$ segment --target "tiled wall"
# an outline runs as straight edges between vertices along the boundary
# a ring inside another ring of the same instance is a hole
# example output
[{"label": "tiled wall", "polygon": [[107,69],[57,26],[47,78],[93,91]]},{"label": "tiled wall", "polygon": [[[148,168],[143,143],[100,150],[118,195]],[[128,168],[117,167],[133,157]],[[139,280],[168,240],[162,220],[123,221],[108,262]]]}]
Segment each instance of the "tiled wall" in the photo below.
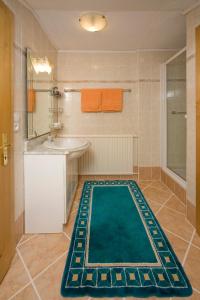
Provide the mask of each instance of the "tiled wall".
[{"label": "tiled wall", "polygon": [[[200,23],[200,6],[190,12],[187,16],[187,79],[188,77],[187,84],[187,199],[189,202],[187,207],[192,208],[193,211],[196,205],[196,87],[195,80],[196,82],[195,73],[195,49],[196,45],[195,40],[195,29]],[[194,211],[193,213],[192,213],[194,219],[195,217]]]},{"label": "tiled wall", "polygon": [[41,28],[31,12],[15,0],[4,0],[5,4],[11,9],[14,15],[15,36],[14,37],[14,111],[19,115],[20,121],[20,127],[19,131],[14,133],[14,151],[15,183],[15,218],[17,225],[18,231],[22,230],[19,224],[23,225],[23,219],[22,217],[24,209],[24,196],[23,173],[23,155],[24,141],[26,138],[26,123],[25,125],[26,115],[26,71],[25,48],[28,47],[34,51],[43,55],[45,54],[50,57],[52,61],[56,64],[56,53],[54,48]]},{"label": "tiled wall", "polygon": [[65,94],[61,104],[64,108],[64,112],[62,118],[64,125],[63,134],[132,134],[140,136],[139,153],[140,153],[139,162],[140,166],[160,166],[160,65],[175,53],[168,51],[137,51],[129,53],[117,52],[68,52],[60,51],[58,54],[58,84],[60,89],[69,88],[89,88],[100,87],[104,88],[109,87],[119,87],[132,90],[132,93],[124,93],[124,107],[122,113],[82,113],[80,109],[80,93],[71,93]]}]

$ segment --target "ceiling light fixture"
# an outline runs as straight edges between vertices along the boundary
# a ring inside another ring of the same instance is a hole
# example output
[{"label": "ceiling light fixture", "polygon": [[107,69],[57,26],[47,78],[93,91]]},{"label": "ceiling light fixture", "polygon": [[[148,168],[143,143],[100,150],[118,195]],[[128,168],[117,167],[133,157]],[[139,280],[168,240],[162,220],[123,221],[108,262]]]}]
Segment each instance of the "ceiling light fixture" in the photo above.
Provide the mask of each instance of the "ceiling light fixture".
[{"label": "ceiling light fixture", "polygon": [[86,30],[92,32],[100,31],[100,30],[104,29],[107,24],[107,21],[105,16],[99,13],[89,13],[82,15],[79,19],[80,25]]}]

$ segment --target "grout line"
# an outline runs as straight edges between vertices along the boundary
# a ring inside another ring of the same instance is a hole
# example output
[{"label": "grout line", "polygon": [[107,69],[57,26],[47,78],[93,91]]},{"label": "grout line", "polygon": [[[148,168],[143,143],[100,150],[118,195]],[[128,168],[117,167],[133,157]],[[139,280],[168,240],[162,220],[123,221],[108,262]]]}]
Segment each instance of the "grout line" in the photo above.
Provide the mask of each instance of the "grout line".
[{"label": "grout line", "polygon": [[37,236],[39,235],[35,234],[23,242],[17,244],[16,248],[18,248],[23,245],[27,242],[31,240]]},{"label": "grout line", "polygon": [[17,248],[18,246],[19,245],[21,240],[22,240],[23,236],[23,233],[20,239],[16,245]]},{"label": "grout line", "polygon": [[172,211],[185,217],[185,214],[180,212],[181,211],[178,211],[174,209],[167,206],[166,207],[166,208]]},{"label": "grout line", "polygon": [[[150,184],[146,186],[146,187],[142,189],[143,188],[140,188],[142,192],[144,191],[152,185],[152,183],[150,183]],[[139,183],[137,184],[139,185]],[[141,186],[139,186],[139,187],[140,187]]]},{"label": "grout line", "polygon": [[58,257],[51,263],[45,268],[35,276],[33,278],[33,282],[35,280],[44,273],[52,266],[57,262],[63,257],[66,255],[67,251],[66,251],[63,253]]},{"label": "grout line", "polygon": [[171,194],[168,198],[161,206],[155,214],[156,217],[158,214],[169,200],[173,197],[172,196]]},{"label": "grout line", "polygon": [[43,300],[42,299],[40,296],[35,284],[29,271],[24,261],[19,249],[17,248],[16,250],[18,254],[25,269],[32,285],[34,290],[35,290],[36,294],[37,295],[39,300]]},{"label": "grout line", "polygon": [[71,239],[64,230],[63,233],[69,240],[70,242],[71,240]]},{"label": "grout line", "polygon": [[200,294],[200,290],[196,289],[197,288],[192,287],[194,291],[198,293],[199,294]]},{"label": "grout line", "polygon": [[195,245],[195,243],[194,245],[192,241],[192,246],[199,250],[200,250],[200,247]]},{"label": "grout line", "polygon": [[[167,206],[166,207],[166,208],[172,211],[181,215],[185,217],[185,214],[178,211],[174,209]],[[149,200],[152,202],[156,204],[163,205],[161,203],[154,200]],[[173,196],[172,194],[171,198]],[[150,204],[148,201],[149,205],[150,205]]]},{"label": "grout line", "polygon": [[27,287],[32,284],[31,283],[30,280],[26,285],[21,288],[16,292],[9,298],[7,299],[10,300],[11,300],[21,292]]},{"label": "grout line", "polygon": [[188,256],[188,254],[192,244],[192,241],[196,232],[196,231],[194,228],[192,235],[187,249],[185,255],[183,259],[182,265],[184,266],[185,263]]},{"label": "grout line", "polygon": [[169,233],[177,237],[187,243],[188,243],[190,242],[179,235],[167,229],[166,227],[162,226],[163,229]]}]

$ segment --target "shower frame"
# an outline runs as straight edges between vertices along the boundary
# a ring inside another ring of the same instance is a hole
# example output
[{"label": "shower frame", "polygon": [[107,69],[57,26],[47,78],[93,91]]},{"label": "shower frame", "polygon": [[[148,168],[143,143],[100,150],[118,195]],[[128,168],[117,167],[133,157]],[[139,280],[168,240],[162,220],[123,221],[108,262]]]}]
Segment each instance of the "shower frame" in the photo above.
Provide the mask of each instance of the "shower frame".
[{"label": "shower frame", "polygon": [[183,53],[186,52],[186,47],[182,49],[177,53],[171,57],[164,63],[161,66],[161,111],[160,115],[161,117],[160,121],[161,127],[161,166],[165,173],[167,173],[175,181],[181,186],[185,189],[186,189],[186,180],[183,179],[170,169],[168,168],[167,163],[167,65],[172,61]]}]

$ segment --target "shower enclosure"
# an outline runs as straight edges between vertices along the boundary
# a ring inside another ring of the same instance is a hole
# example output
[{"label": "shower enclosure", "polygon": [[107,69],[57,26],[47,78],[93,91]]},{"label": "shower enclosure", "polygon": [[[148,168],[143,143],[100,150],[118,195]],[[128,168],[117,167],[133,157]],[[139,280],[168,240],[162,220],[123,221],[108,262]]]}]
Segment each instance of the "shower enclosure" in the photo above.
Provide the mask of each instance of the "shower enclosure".
[{"label": "shower enclosure", "polygon": [[179,177],[180,181],[186,181],[186,120],[187,116],[186,111],[186,53],[185,49],[184,49],[174,56],[165,63],[165,107],[164,111],[165,115],[165,126],[166,130],[165,141],[165,168],[171,173],[173,173],[176,178]]}]

